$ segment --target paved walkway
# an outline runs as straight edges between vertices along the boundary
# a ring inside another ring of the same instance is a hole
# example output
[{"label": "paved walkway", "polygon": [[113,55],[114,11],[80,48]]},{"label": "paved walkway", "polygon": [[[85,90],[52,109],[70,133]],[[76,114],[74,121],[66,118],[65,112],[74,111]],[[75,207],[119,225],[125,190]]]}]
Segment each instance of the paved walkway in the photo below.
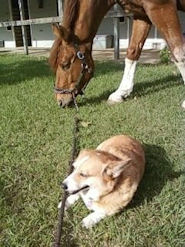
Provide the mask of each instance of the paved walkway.
[{"label": "paved walkway", "polygon": [[[140,63],[147,64],[155,64],[159,62],[160,60],[159,54],[159,50],[155,50],[151,49],[153,50],[143,50],[141,56],[139,60]],[[114,58],[114,50],[112,49],[105,49],[107,50],[97,51],[93,51],[93,57],[98,60],[105,60],[105,58],[111,60],[115,59]],[[123,61],[126,55],[126,51],[125,49],[121,49],[120,54],[120,60],[122,60]]]},{"label": "paved walkway", "polygon": [[[145,64],[155,64],[159,62],[159,50],[155,50],[153,49],[151,50],[143,50],[140,58],[139,62]],[[113,60],[114,58],[114,49],[108,49],[104,50],[94,50],[93,52],[93,56],[95,60]],[[49,55],[50,49],[46,48],[36,48],[30,47],[29,50],[29,55],[36,56],[43,56],[48,57]],[[0,55],[7,54],[16,54],[14,53],[20,54],[24,54],[24,50],[21,46],[21,48],[11,49],[4,48],[0,48]],[[126,50],[125,49],[121,49],[120,55],[120,59],[121,61],[124,60],[126,54]]]}]

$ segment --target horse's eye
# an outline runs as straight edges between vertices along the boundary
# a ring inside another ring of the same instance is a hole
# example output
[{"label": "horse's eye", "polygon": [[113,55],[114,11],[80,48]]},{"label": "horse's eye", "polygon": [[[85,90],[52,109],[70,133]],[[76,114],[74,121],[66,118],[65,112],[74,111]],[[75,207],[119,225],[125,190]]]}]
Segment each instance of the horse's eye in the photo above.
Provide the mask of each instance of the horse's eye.
[{"label": "horse's eye", "polygon": [[70,67],[70,62],[65,62],[61,64],[61,68],[65,71],[69,69]]},{"label": "horse's eye", "polygon": [[82,177],[88,177],[88,175],[81,172],[80,175]]}]

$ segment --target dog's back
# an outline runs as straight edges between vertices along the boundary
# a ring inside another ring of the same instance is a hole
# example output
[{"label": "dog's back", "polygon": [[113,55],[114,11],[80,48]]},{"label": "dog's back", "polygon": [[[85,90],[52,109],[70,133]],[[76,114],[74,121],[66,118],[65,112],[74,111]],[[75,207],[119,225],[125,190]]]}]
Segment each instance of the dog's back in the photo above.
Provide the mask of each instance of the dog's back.
[{"label": "dog's back", "polygon": [[97,150],[104,151],[109,153],[123,160],[127,158],[127,157],[131,158],[140,166],[143,171],[141,175],[143,175],[145,162],[145,156],[144,151],[142,146],[137,140],[125,135],[118,135],[110,138],[101,143],[97,148]]},{"label": "dog's back", "polygon": [[115,156],[124,161],[125,160],[130,159],[129,165],[125,163],[125,169],[119,178],[119,181],[117,185],[111,193],[104,197],[99,201],[98,205],[106,210],[107,214],[111,215],[115,213],[128,204],[132,198],[144,173],[145,162],[145,158],[144,151],[141,144],[136,140],[128,136],[122,135],[118,135],[120,136],[115,136],[105,141],[98,146],[96,150],[107,152]]}]

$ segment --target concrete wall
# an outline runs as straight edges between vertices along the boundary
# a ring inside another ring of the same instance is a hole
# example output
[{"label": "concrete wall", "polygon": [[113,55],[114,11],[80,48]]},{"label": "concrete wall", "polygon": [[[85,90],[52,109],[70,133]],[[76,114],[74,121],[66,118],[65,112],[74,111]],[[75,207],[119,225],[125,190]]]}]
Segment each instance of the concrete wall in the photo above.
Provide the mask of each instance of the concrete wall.
[{"label": "concrete wall", "polygon": [[[34,47],[51,47],[53,42],[54,38],[50,24],[40,24],[38,25],[31,25],[31,29],[32,45]],[[53,0],[43,0],[43,8],[39,8],[38,4],[38,0],[29,0],[29,12],[30,18],[37,18],[57,16],[57,1]],[[125,21],[120,23],[120,48],[128,48],[129,38],[131,34],[132,22],[127,18],[125,18]],[[157,48],[161,49],[165,46],[165,42],[160,36],[158,32],[153,27],[149,35],[144,47],[146,49]],[[101,24],[98,30],[98,35],[114,35],[113,28],[113,18],[105,18]],[[15,44],[12,30],[8,31],[7,28],[0,28],[0,40],[5,40],[5,47],[15,47]],[[0,21],[5,21],[10,20],[9,8],[7,0],[1,0],[0,15]],[[182,32],[185,32],[185,13],[179,11],[179,15],[182,28]]]},{"label": "concrete wall", "polygon": [[[15,44],[13,36],[13,31],[11,30],[6,29],[8,28],[0,28],[0,40],[4,41],[5,48],[6,47],[15,47]],[[9,7],[8,2],[7,0],[1,0],[0,13],[0,19],[1,23],[3,21],[9,21],[10,19]]]},{"label": "concrete wall", "polygon": [[[156,48],[161,49],[165,46],[165,42],[161,37],[159,33],[153,26],[144,45],[144,49],[149,49]],[[124,22],[120,22],[120,47],[123,48],[127,48],[129,43],[129,37],[131,36],[132,24],[132,19],[128,20],[130,19],[126,17]],[[113,19],[111,18],[108,18],[104,19],[100,26],[98,30],[98,35],[114,35],[113,27],[114,29],[113,23]]]},{"label": "concrete wall", "polygon": [[[154,48],[163,49],[166,45],[166,43],[159,33],[153,26],[144,45],[144,49],[150,49]],[[120,47],[123,48],[127,48],[129,43],[129,38],[131,34],[132,26],[132,20],[129,21],[129,18],[125,18],[125,20],[124,22],[120,22]],[[111,18],[106,18],[108,19],[104,19],[100,26],[98,30],[98,35],[114,35],[113,26],[113,19]],[[180,20],[182,31],[185,35],[185,13],[183,12],[178,12]]]},{"label": "concrete wall", "polygon": [[[50,24],[42,24],[38,25],[31,25],[31,29],[32,45],[34,47],[51,47],[51,46],[53,42],[54,38]],[[44,0],[43,3],[43,8],[39,8],[38,4],[38,0],[30,0],[28,1],[29,7],[29,12],[30,18],[35,18],[50,17],[57,16],[57,6],[56,1],[52,0]],[[15,47],[15,43],[12,30],[8,31],[7,28],[0,28],[0,40],[4,40],[5,46],[7,48],[13,48]],[[1,1],[0,14],[0,21],[10,21],[10,15],[8,1],[6,0],[0,0]]]},{"label": "concrete wall", "polygon": [[[39,24],[37,25],[33,25],[31,26],[32,44],[33,47],[51,47],[54,38],[51,27],[51,24]],[[31,0],[29,1],[30,5],[29,7],[30,11],[30,18],[32,19],[37,18],[52,17],[57,16],[57,6],[56,1],[52,0],[44,0],[43,3],[43,8],[39,8],[37,0]]]}]

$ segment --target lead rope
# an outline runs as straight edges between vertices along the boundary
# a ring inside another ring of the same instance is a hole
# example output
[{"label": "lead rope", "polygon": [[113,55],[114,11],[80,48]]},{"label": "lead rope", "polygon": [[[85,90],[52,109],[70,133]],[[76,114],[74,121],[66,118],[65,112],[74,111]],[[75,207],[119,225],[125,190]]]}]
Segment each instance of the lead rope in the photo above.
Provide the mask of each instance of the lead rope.
[{"label": "lead rope", "polygon": [[[71,157],[68,164],[69,169],[68,174],[68,175],[72,172],[73,168],[72,165],[77,155],[77,139],[78,127],[79,119],[77,115],[78,111],[78,107],[75,96],[73,94],[73,99],[76,110],[76,113],[74,117],[74,122],[73,137],[72,146]],[[63,200],[62,198],[61,208],[59,209],[58,220],[58,224],[54,239],[54,243],[53,243],[52,247],[61,247],[61,239],[63,231],[62,232],[63,227],[63,223],[65,208],[65,203],[68,196],[66,191],[64,191]]]}]

